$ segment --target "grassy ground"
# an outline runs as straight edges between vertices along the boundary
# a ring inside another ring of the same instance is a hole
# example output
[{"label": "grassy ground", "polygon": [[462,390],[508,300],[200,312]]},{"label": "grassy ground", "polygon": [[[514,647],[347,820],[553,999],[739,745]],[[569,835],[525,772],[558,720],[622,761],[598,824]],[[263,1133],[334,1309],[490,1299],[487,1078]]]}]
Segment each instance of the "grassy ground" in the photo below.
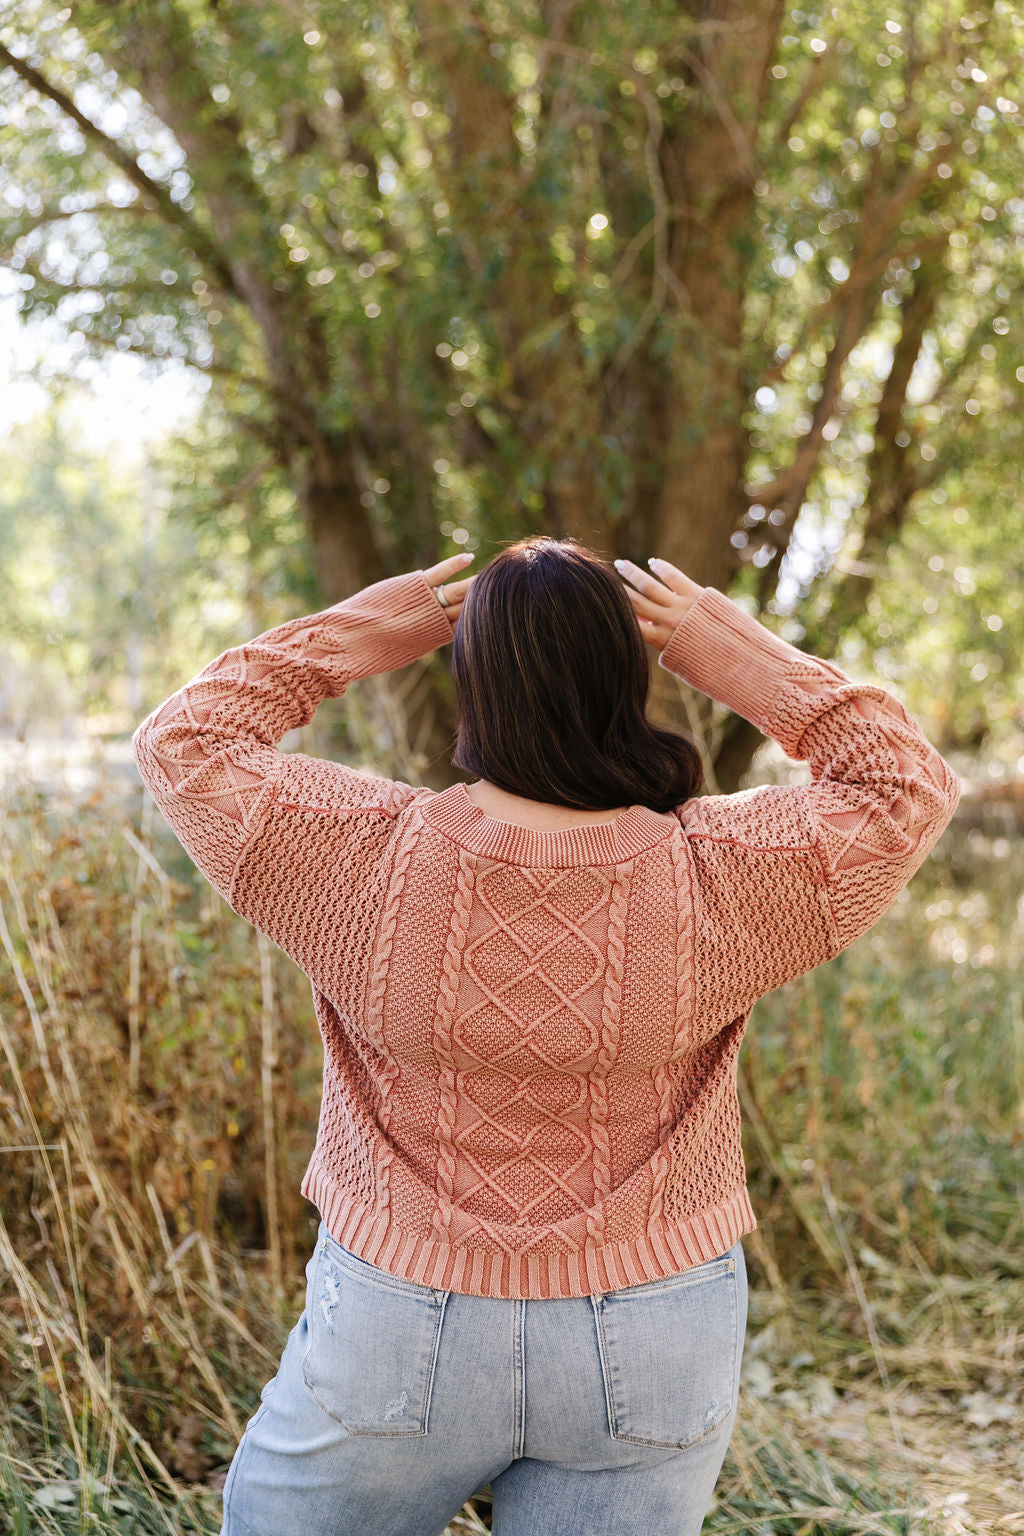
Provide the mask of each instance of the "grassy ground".
[{"label": "grassy ground", "polygon": [[[140,798],[104,791],[75,804],[23,791],[13,797],[0,833],[0,1528],[20,1533],[214,1533],[219,1527],[219,1486],[243,1424],[301,1306],[303,1270],[317,1220],[296,1190],[313,1139],[320,1056],[307,982],[207,888]],[[707,1528],[717,1533],[1024,1532],[1024,1464],[1019,1433],[1024,1296],[1024,1022],[1021,1009],[1021,850],[1007,838],[954,830],[879,928],[827,967],[758,1004],[741,1060],[747,1160],[760,1229],[745,1240],[752,1290],[740,1420]],[[452,1534],[488,1530],[485,1495],[452,1526]]]}]

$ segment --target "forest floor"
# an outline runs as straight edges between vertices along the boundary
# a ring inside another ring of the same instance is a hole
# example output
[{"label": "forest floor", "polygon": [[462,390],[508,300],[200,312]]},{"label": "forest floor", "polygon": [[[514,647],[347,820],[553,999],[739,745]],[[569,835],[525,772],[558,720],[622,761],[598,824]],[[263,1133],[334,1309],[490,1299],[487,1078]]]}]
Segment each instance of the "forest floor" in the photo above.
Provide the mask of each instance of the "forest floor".
[{"label": "forest floor", "polygon": [[[319,1057],[307,980],[265,944],[195,874],[135,788],[128,747],[114,775],[51,791],[52,756],[5,780],[9,806],[0,826],[0,1112],[5,1118],[0,1219],[0,1536],[212,1536],[219,1528],[219,1485],[242,1426],[294,1317],[286,1303],[312,1212],[296,1194],[319,1099]],[[882,925],[819,971],[762,999],[745,1042],[739,1077],[749,1186],[760,1226],[743,1240],[752,1285],[739,1417],[705,1536],[1005,1536],[1024,1531],[1024,1263],[1024,1062],[1022,848],[1015,839],[954,828]],[[486,1497],[452,1524],[451,1536],[486,1533]]]},{"label": "forest floor", "polygon": [[[962,1350],[951,1348],[946,1362],[952,1387],[942,1388],[943,1348],[927,1361],[913,1349],[898,1351],[882,1382],[874,1349],[872,1367],[868,1367],[866,1350],[848,1348],[858,1323],[849,1324],[845,1345],[829,1322],[819,1335],[808,1327],[809,1297],[794,1298],[796,1317],[789,1315],[790,1299],[769,1291],[751,1292],[751,1317],[745,1346],[740,1411],[729,1462],[719,1486],[723,1517],[734,1513],[733,1483],[748,1491],[759,1482],[753,1463],[760,1443],[776,1446],[775,1466],[785,1470],[773,1492],[810,1523],[825,1526],[851,1516],[865,1518],[873,1502],[888,1506],[884,1524],[896,1530],[901,1506],[908,1530],[963,1536],[1024,1532],[1024,1446],[1020,1376],[1004,1334],[986,1379],[983,1362],[993,1345],[980,1334],[966,1344],[974,1380],[965,1384]],[[861,1275],[862,1301],[870,1313],[874,1305],[869,1275]]]},{"label": "forest floor", "polygon": [[[1024,1532],[1024,1450],[1019,1423],[1020,1407],[1012,1404],[1013,1422],[1001,1414],[1008,1404],[970,1393],[971,1402],[951,1402],[941,1394],[905,1388],[886,1394],[879,1389],[842,1393],[829,1403],[827,1391],[822,1394],[825,1403],[789,1404],[784,1417],[787,1435],[798,1438],[806,1449],[818,1450],[829,1466],[869,1485],[880,1483],[891,1492],[899,1494],[901,1481],[916,1524],[955,1536]],[[750,1394],[745,1392],[740,1411],[757,1417],[767,1432],[773,1416],[761,1403],[751,1413]],[[993,1410],[1001,1417],[990,1419]]]}]

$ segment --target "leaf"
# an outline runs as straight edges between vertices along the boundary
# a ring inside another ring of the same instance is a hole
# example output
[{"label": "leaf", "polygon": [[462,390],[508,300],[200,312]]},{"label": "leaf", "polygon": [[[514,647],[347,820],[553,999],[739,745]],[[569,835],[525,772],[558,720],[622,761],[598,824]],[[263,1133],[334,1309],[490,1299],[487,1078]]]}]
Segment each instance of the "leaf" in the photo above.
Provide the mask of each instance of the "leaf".
[{"label": "leaf", "polygon": [[33,1500],[43,1508],[53,1509],[70,1505],[77,1502],[78,1496],[78,1490],[74,1485],[64,1482],[56,1482],[41,1486],[33,1492]]},{"label": "leaf", "polygon": [[1012,1400],[995,1398],[980,1390],[965,1395],[959,1400],[965,1421],[979,1428],[984,1429],[997,1422],[1009,1422],[1016,1419],[1019,1411],[1018,1405]]},{"label": "leaf", "polygon": [[776,1385],[776,1379],[767,1362],[759,1358],[755,1357],[744,1361],[742,1372],[742,1382],[747,1391],[757,1398],[765,1398],[771,1395]]}]

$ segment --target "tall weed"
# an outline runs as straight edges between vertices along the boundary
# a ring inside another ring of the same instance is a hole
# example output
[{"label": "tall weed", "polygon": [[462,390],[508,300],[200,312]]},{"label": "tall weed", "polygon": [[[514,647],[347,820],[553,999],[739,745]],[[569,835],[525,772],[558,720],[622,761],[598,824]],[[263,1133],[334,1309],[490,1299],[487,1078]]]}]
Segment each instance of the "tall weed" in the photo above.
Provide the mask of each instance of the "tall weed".
[{"label": "tall weed", "polygon": [[[219,1480],[302,1301],[302,1272],[318,1219],[297,1191],[315,1131],[322,1058],[307,981],[200,881],[146,799],[109,787],[77,801],[22,790],[11,795],[0,833],[0,1509],[11,1532],[216,1532]],[[1008,841],[952,832],[879,928],[827,967],[761,1001],[752,1020],[741,1068],[749,1177],[761,1225],[746,1241],[752,1280],[751,1376],[712,1526],[727,1531],[922,1531],[932,1526],[929,1477],[917,1474],[900,1406],[909,1388],[954,1405],[976,1397],[998,1405],[1012,1395],[1022,1290],[1021,1112],[1024,1054],[1020,999],[1020,850]],[[793,1427],[823,1380],[834,1397],[873,1393],[886,1426],[881,1464],[875,1439],[838,1464]],[[485,1493],[452,1530],[486,1530]]]}]

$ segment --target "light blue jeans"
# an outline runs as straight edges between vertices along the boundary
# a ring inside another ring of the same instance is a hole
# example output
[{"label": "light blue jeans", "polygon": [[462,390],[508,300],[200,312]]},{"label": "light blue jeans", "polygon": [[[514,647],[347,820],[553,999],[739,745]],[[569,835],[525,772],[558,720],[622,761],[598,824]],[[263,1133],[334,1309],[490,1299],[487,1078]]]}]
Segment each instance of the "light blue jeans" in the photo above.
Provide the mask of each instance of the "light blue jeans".
[{"label": "light blue jeans", "polygon": [[674,1277],[592,1297],[525,1301],[480,1298],[436,1290],[390,1276],[344,1250],[322,1226],[307,1269],[306,1306],[236,1451],[224,1489],[224,1536],[439,1536],[467,1498],[490,1483],[496,1536],[697,1536],[734,1427],[747,1309],[747,1279],[742,1246]]}]

